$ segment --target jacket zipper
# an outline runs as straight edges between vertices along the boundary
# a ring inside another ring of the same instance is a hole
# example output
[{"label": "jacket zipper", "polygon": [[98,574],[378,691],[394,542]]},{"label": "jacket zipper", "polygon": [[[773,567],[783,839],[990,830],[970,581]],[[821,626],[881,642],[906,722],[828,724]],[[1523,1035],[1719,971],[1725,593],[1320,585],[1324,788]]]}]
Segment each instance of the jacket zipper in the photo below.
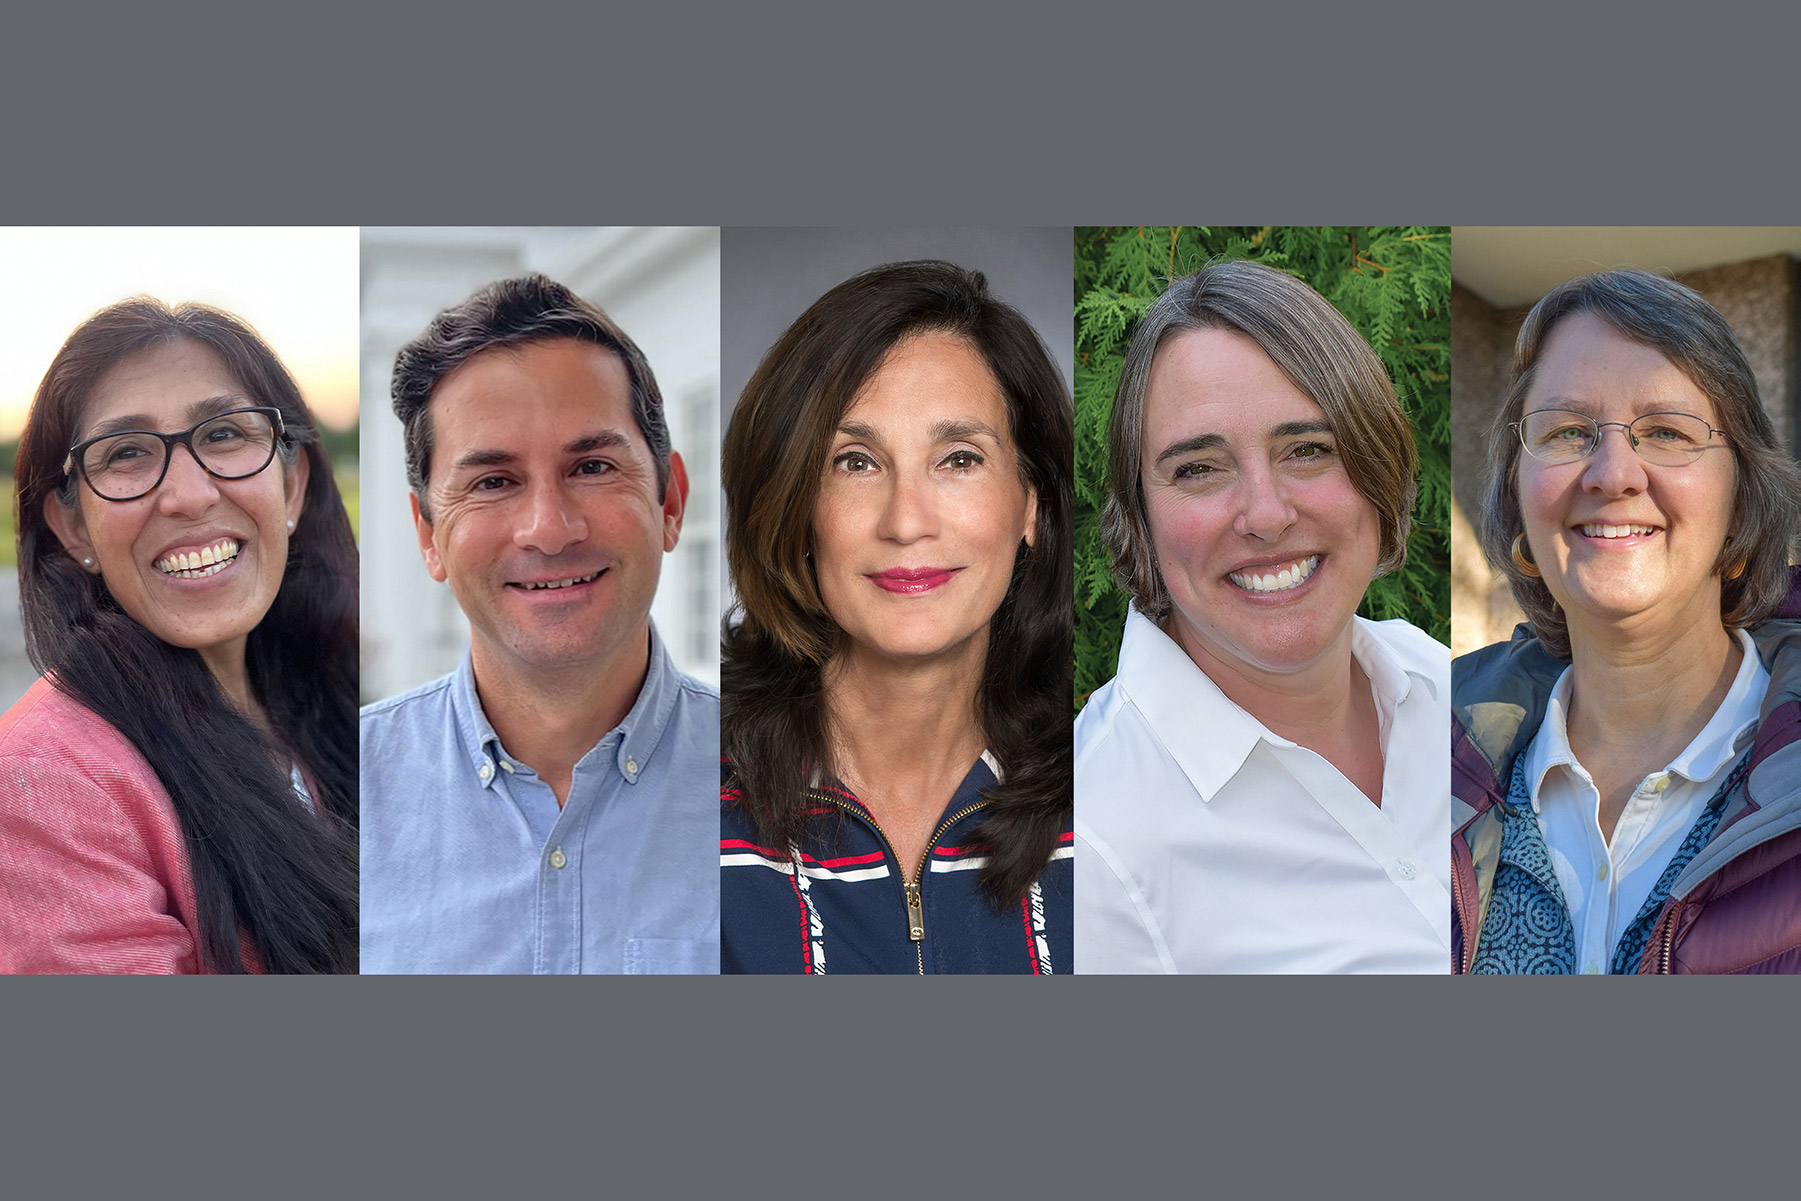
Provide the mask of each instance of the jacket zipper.
[{"label": "jacket zipper", "polygon": [[928,840],[913,879],[908,879],[892,843],[871,812],[861,806],[855,808],[835,797],[816,792],[815,796],[868,821],[881,839],[888,854],[901,869],[903,893],[907,913],[909,936],[915,947],[918,974],[924,976],[923,951],[924,928],[921,887],[932,849],[945,831],[968,815],[986,806],[986,800],[967,807],[941,823]]}]

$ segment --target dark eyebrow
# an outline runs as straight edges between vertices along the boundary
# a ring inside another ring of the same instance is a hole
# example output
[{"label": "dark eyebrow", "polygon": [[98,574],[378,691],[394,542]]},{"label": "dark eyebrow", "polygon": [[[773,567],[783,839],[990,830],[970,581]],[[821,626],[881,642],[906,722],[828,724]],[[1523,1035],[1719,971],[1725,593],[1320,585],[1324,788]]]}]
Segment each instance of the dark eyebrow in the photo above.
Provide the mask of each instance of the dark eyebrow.
[{"label": "dark eyebrow", "polygon": [[[1001,441],[1000,435],[986,423],[971,419],[944,419],[937,422],[931,427],[930,434],[933,443],[985,436],[997,442]],[[847,421],[840,424],[838,432],[853,438],[881,443],[882,437],[875,428],[863,422]]]},{"label": "dark eyebrow", "polygon": [[984,435],[995,442],[1001,442],[1000,435],[986,423],[969,419],[945,419],[934,424],[932,431],[933,441],[969,440]]},{"label": "dark eyebrow", "polygon": [[[607,448],[628,447],[630,443],[626,435],[616,430],[603,430],[580,436],[565,443],[561,451],[568,455],[576,455]],[[455,459],[452,465],[452,470],[506,466],[518,462],[520,456],[511,450],[482,448],[466,451]]]},{"label": "dark eyebrow", "polygon": [[452,465],[453,469],[458,470],[469,468],[503,466],[517,461],[517,456],[509,451],[497,449],[478,449],[465,452],[456,459]]},{"label": "dark eyebrow", "polygon": [[613,448],[630,447],[630,442],[627,436],[618,430],[608,429],[578,437],[565,444],[564,449],[565,454],[581,454],[596,450]]},{"label": "dark eyebrow", "polygon": [[[243,396],[226,394],[209,397],[191,403],[186,414],[191,426],[221,413],[242,408],[259,407],[255,401]],[[149,415],[138,413],[118,416],[99,423],[87,437],[94,438],[122,432],[157,432],[155,420]]]},{"label": "dark eyebrow", "polygon": [[1319,433],[1330,434],[1335,433],[1329,422],[1313,420],[1282,423],[1271,429],[1271,436],[1277,438]]},{"label": "dark eyebrow", "polygon": [[1220,448],[1226,445],[1226,439],[1215,432],[1191,437],[1171,444],[1158,454],[1154,465],[1161,465],[1166,459],[1198,451]]}]

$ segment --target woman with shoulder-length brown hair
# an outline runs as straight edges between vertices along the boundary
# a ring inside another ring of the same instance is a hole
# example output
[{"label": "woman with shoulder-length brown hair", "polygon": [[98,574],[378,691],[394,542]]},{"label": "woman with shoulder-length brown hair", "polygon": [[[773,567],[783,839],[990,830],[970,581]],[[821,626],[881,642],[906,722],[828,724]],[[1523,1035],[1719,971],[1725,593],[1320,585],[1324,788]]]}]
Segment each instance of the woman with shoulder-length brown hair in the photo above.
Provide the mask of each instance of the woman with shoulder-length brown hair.
[{"label": "woman with shoulder-length brown hair", "polygon": [[1076,847],[1083,887],[1076,916],[1079,972],[1444,973],[1449,934],[1448,785],[1443,747],[1449,650],[1406,620],[1369,621],[1355,615],[1373,578],[1403,565],[1415,492],[1416,449],[1410,425],[1381,361],[1349,320],[1303,280],[1257,262],[1221,260],[1171,284],[1142,317],[1123,365],[1110,423],[1108,493],[1101,522],[1118,583],[1132,595],[1115,676],[1091,696],[1075,724]]},{"label": "woman with shoulder-length brown hair", "polygon": [[215,308],[139,297],[104,308],[75,330],[52,361],[31,408],[17,458],[20,588],[27,649],[43,676],[0,720],[0,971],[22,972],[354,972],[357,968],[357,560],[354,538],[312,416],[287,370],[248,324]]},{"label": "woman with shoulder-length brown hair", "polygon": [[1790,565],[1801,530],[1801,470],[1778,443],[1749,365],[1725,319],[1694,290],[1650,273],[1627,269],[1573,279],[1544,296],[1526,317],[1516,344],[1511,385],[1494,423],[1481,542],[1529,618],[1510,640],[1456,660],[1453,676],[1455,968],[1470,973],[1801,972],[1801,577]]},{"label": "woman with shoulder-length brown hair", "polygon": [[1070,961],[1070,757],[1072,410],[1065,381],[1026,319],[990,294],[983,276],[940,261],[876,267],[826,292],[772,346],[743,392],[723,444],[728,554],[740,610],[723,634],[722,969],[729,972],[1066,972]]}]

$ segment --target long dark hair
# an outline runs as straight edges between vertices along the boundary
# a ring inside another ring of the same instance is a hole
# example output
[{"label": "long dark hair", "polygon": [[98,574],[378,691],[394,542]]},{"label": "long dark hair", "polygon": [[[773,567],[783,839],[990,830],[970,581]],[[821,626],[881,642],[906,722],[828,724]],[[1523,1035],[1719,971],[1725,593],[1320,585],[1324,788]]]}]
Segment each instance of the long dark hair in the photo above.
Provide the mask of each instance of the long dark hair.
[{"label": "long dark hair", "polygon": [[728,506],[727,549],[742,620],[725,624],[722,637],[722,748],[735,767],[743,804],[761,839],[775,846],[816,842],[827,835],[808,815],[804,791],[814,770],[831,773],[833,760],[820,674],[845,637],[825,609],[807,555],[820,479],[833,432],[857,393],[896,344],[913,333],[944,332],[962,339],[980,353],[1001,385],[1023,476],[1037,494],[1036,544],[1020,550],[1006,597],[991,621],[986,667],[976,698],[984,733],[1004,772],[974,839],[989,849],[981,885],[997,906],[1017,901],[1048,863],[1072,804],[1072,747],[1068,703],[1073,657],[1072,411],[1068,388],[1040,338],[1020,312],[990,296],[984,277],[946,262],[897,263],[867,271],[831,289],[794,322],[765,356],[741,395],[724,441],[722,478]]},{"label": "long dark hair", "polygon": [[[246,947],[269,972],[356,972],[358,960],[357,759],[357,557],[353,535],[312,416],[290,374],[253,330],[230,314],[199,304],[169,305],[141,296],[102,309],[74,331],[54,359],[35,396],[16,460],[22,622],[31,661],[57,688],[112,724],[142,753],[171,797],[186,843],[197,901],[201,964],[211,972],[243,972]],[[290,541],[285,573],[273,607],[247,638],[247,677],[282,745],[231,705],[196,651],[165,644],[121,610],[102,579],[75,564],[44,518],[44,502],[77,505],[79,482],[61,468],[94,387],[109,369],[133,354],[183,338],[214,351],[257,404],[280,408],[285,428],[279,471],[303,454],[310,460],[303,515]],[[297,759],[308,775],[317,817],[296,801],[287,764]]]}]

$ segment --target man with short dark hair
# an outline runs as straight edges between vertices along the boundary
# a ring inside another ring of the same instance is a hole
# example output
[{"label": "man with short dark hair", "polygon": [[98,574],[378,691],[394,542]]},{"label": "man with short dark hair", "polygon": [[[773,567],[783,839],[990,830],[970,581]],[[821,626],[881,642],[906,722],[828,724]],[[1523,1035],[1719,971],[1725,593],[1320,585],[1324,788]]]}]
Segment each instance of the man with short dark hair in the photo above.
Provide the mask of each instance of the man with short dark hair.
[{"label": "man with short dark hair", "polygon": [[361,722],[362,971],[368,972],[618,973],[718,971],[718,882],[715,853],[718,693],[675,670],[648,616],[663,556],[677,544],[689,485],[680,456],[672,451],[655,380],[640,350],[600,309],[540,275],[496,282],[441,314],[396,357],[391,396],[403,425],[416,531],[428,572],[450,586],[471,627],[471,650],[459,672],[363,710]]}]

